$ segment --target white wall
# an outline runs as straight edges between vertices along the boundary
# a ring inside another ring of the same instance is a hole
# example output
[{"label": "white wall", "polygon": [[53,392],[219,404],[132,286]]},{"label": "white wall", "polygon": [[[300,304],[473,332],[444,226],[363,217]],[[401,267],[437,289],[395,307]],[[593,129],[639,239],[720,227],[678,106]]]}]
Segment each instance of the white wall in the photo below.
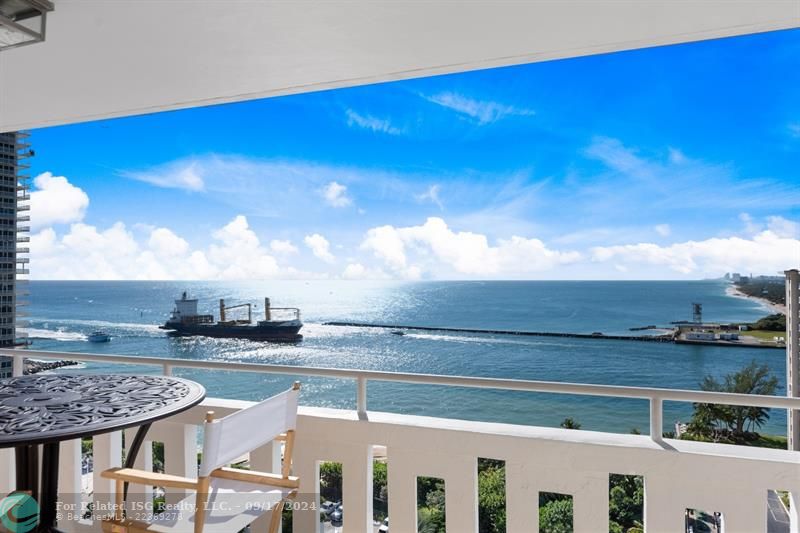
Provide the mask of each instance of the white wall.
[{"label": "white wall", "polygon": [[49,17],[46,43],[0,53],[0,131],[44,126],[422,76],[787,28],[800,26],[798,0],[621,0],[453,1],[392,1],[148,0],[55,0],[56,10]]}]

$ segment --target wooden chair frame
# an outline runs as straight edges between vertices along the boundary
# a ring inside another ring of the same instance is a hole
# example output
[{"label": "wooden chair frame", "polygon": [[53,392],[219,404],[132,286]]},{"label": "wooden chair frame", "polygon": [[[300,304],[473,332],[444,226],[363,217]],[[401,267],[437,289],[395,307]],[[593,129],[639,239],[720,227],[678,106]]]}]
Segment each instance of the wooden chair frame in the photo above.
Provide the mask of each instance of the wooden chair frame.
[{"label": "wooden chair frame", "polygon": [[[115,513],[113,519],[104,519],[102,526],[104,533],[147,533],[148,524],[125,519],[123,511],[124,501],[124,483],[133,483],[151,486],[196,490],[194,533],[202,533],[204,527],[206,506],[210,488],[211,478],[218,478],[284,488],[293,490],[286,497],[277,502],[273,508],[268,533],[276,533],[281,522],[283,505],[297,496],[300,478],[290,475],[295,438],[295,430],[289,430],[272,441],[284,441],[284,447],[281,474],[270,473],[224,467],[215,469],[207,476],[196,479],[129,468],[113,468],[102,472],[101,477],[115,481]],[[205,419],[206,424],[214,421],[214,411],[207,411]],[[299,390],[300,382],[294,382],[292,390]]]}]

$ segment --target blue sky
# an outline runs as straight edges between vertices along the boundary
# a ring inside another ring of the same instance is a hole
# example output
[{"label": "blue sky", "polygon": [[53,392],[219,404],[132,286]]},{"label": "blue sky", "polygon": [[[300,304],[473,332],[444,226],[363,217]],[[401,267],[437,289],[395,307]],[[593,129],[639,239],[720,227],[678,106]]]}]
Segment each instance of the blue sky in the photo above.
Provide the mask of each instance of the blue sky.
[{"label": "blue sky", "polygon": [[448,279],[696,279],[736,271],[768,273],[800,265],[800,95],[800,30],[557,61],[36,130],[31,137],[36,153],[31,174],[37,177],[33,201],[33,278],[355,278]]}]

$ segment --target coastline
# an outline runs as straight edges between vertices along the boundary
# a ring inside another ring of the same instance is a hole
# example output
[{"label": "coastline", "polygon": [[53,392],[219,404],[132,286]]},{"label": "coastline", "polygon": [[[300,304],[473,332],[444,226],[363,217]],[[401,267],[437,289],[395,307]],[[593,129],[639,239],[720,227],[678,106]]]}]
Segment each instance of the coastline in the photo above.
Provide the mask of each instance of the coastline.
[{"label": "coastline", "polygon": [[777,304],[766,299],[748,295],[738,290],[738,288],[733,284],[729,284],[726,288],[726,294],[732,297],[748,299],[760,304],[772,313],[786,314],[786,307],[782,304]]}]

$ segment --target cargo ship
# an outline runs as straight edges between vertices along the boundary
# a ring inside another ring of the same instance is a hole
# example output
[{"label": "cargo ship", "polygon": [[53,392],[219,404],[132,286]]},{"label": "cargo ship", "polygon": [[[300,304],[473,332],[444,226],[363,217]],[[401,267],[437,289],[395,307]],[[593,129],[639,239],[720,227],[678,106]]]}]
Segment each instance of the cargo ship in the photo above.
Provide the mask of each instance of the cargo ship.
[{"label": "cargo ship", "polygon": [[[253,322],[253,306],[248,303],[226,307],[224,299],[219,300],[220,320],[215,322],[213,315],[197,314],[198,300],[191,298],[184,292],[181,298],[175,301],[175,307],[167,321],[160,328],[168,331],[168,335],[181,337],[188,336],[202,336],[218,338],[234,338],[278,342],[296,342],[302,340],[302,336],[299,332],[303,325],[300,319],[300,310],[296,308],[271,308],[269,298],[264,299],[264,320]],[[247,308],[247,319],[226,319],[228,310]],[[285,317],[276,319],[276,314]]]}]

